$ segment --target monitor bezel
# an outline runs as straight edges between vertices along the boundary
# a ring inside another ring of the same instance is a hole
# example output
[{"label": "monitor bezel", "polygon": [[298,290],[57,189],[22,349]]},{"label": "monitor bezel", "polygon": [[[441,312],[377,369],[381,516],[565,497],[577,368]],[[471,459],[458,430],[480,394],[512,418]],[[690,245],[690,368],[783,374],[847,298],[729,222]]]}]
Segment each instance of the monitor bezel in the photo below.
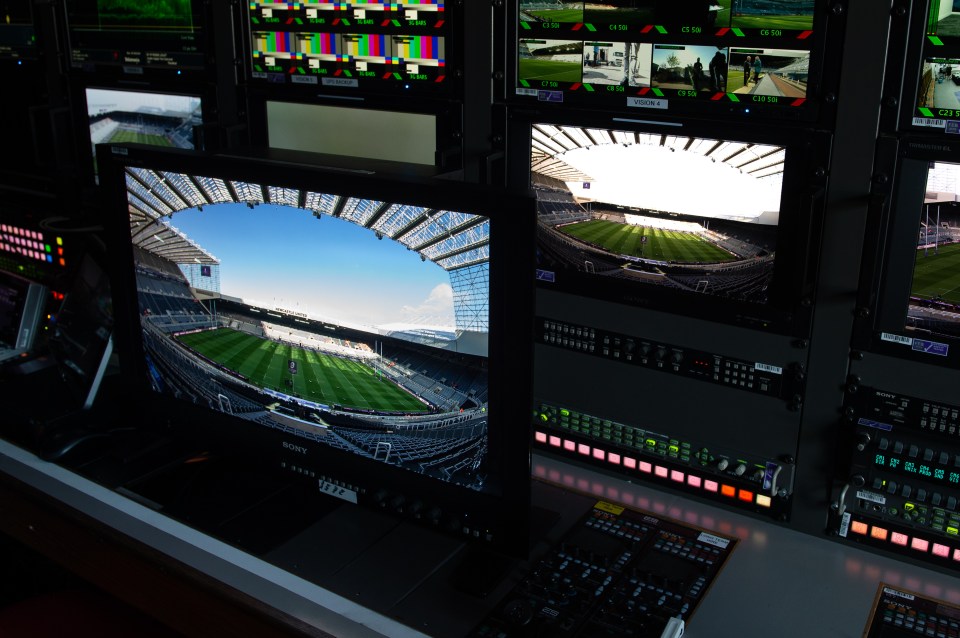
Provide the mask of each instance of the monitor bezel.
[{"label": "monitor bezel", "polygon": [[[195,53],[199,58],[196,64],[184,66],[151,65],[93,62],[74,62],[72,58],[74,49],[83,50],[75,45],[76,39],[74,21],[71,15],[70,0],[64,8],[65,66],[70,75],[93,78],[97,81],[108,81],[109,79],[139,83],[156,80],[173,82],[194,81],[204,81],[210,71],[210,57],[214,55],[215,47],[214,32],[223,28],[210,26],[224,20],[215,20],[215,10],[212,4],[198,0],[191,0],[191,13],[202,16],[202,22],[197,42],[199,50]],[[136,35],[128,31],[125,35],[132,40]]]},{"label": "monitor bezel", "polygon": [[[569,113],[579,109],[617,113],[627,117],[697,117],[736,122],[766,121],[802,124],[815,122],[828,123],[835,117],[835,105],[840,76],[838,65],[827,64],[828,60],[840,59],[842,52],[842,38],[835,35],[845,29],[843,12],[833,13],[818,3],[814,17],[810,69],[810,83],[807,97],[803,105],[798,107],[786,106],[765,100],[735,103],[728,100],[680,99],[653,100],[658,104],[648,107],[629,107],[621,103],[626,95],[618,92],[612,99],[599,99],[596,91],[589,93],[590,98],[580,99],[580,93],[562,91],[564,98],[558,102],[551,99],[532,98],[517,95],[518,80],[519,0],[509,0],[498,15],[498,31],[505,33],[506,41],[497,51],[496,67],[502,82],[497,83],[497,98],[509,104],[526,107]],[[771,48],[768,41],[759,36],[744,39],[747,43],[740,46]],[[681,33],[666,44],[696,44],[696,37]],[[731,38],[729,33],[719,38],[725,44],[740,45],[741,38]],[[605,35],[598,30],[596,38]],[[567,103],[567,96],[575,98]],[[671,25],[682,29],[682,25]]]},{"label": "monitor bezel", "polygon": [[929,341],[946,344],[948,352],[944,355],[914,349],[913,338],[927,340],[924,334],[906,330],[906,324],[916,253],[919,222],[918,212],[922,206],[927,183],[929,163],[937,162],[960,164],[960,140],[954,141],[908,136],[897,142],[890,140],[880,146],[880,160],[891,162],[889,186],[875,183],[868,219],[867,232],[852,345],[858,350],[950,368],[960,368],[960,337],[930,336]]},{"label": "monitor bezel", "polygon": [[468,78],[478,72],[478,63],[467,56],[468,39],[475,45],[485,32],[489,40],[489,27],[480,27],[468,33],[466,27],[479,8],[478,3],[449,2],[444,6],[449,36],[445,42],[445,66],[449,71],[441,89],[433,87],[428,90],[422,90],[416,85],[404,86],[403,82],[390,82],[379,80],[358,82],[357,86],[341,86],[314,84],[297,84],[285,81],[281,83],[254,77],[252,38],[253,31],[249,3],[242,9],[241,26],[243,65],[244,79],[251,92],[265,95],[266,99],[280,101],[304,101],[318,103],[344,101],[348,102],[359,100],[373,108],[396,108],[396,99],[402,99],[404,108],[429,110],[436,107],[434,103],[441,101],[462,101]]},{"label": "monitor bezel", "polygon": [[172,86],[159,82],[148,85],[132,85],[127,82],[76,82],[72,84],[74,108],[72,114],[75,123],[77,156],[80,165],[77,171],[85,185],[96,185],[98,181],[98,171],[95,158],[96,146],[90,137],[88,90],[114,91],[124,93],[135,93],[196,98],[200,100],[201,124],[194,131],[194,143],[200,147],[191,150],[203,150],[206,146],[205,133],[211,125],[211,113],[217,113],[216,94],[207,87],[194,85],[186,86],[182,85]]},{"label": "monitor bezel", "polygon": [[[884,119],[884,123],[909,134],[924,134],[950,140],[950,135],[945,130],[925,125],[919,122],[922,118],[915,116],[918,105],[918,94],[926,53],[932,48],[926,30],[930,9],[930,1],[921,0],[913,3],[910,12],[894,13],[894,26],[891,30],[887,71],[884,82],[891,90],[891,94],[885,97],[883,104],[888,113],[899,113],[895,125],[888,114]],[[955,38],[955,42],[944,45],[943,57],[953,57],[960,60],[960,38]],[[960,120],[959,110],[954,119]]]},{"label": "monitor bezel", "polygon": [[[532,252],[515,248],[533,243],[534,198],[474,185],[424,177],[422,166],[407,170],[401,165],[374,167],[347,158],[275,151],[230,156],[135,145],[101,145],[97,152],[106,158],[100,171],[115,293],[115,342],[130,399],[140,414],[157,416],[148,425],[173,428],[184,436],[208,439],[229,431],[231,443],[261,456],[279,472],[305,469],[329,483],[358,489],[360,504],[398,514],[467,541],[473,541],[516,556],[525,556],[529,548],[528,532],[530,455],[526,416],[529,412],[532,378],[533,287],[531,278],[522,275],[532,271]],[[494,373],[489,376],[490,421],[498,424],[488,434],[489,490],[470,490],[262,427],[236,428],[237,420],[150,391],[139,324],[139,315],[124,170],[128,165],[295,188],[306,185],[310,189],[385,200],[407,201],[430,207],[453,207],[488,215],[505,230],[491,233],[490,260],[501,265],[490,271],[490,313],[489,364]],[[431,518],[438,507],[439,517]]]},{"label": "monitor bezel", "polygon": [[810,330],[824,211],[824,194],[829,172],[830,135],[824,132],[779,127],[722,125],[684,121],[621,118],[601,115],[564,117],[552,112],[515,112],[508,122],[509,158],[509,182],[525,188],[530,184],[530,138],[532,126],[540,123],[657,134],[690,136],[784,146],[787,152],[782,194],[773,290],[767,304],[761,304],[681,291],[645,284],[626,285],[594,275],[570,272],[555,282],[538,281],[538,287],[622,304],[710,320],[762,331],[806,338]]}]

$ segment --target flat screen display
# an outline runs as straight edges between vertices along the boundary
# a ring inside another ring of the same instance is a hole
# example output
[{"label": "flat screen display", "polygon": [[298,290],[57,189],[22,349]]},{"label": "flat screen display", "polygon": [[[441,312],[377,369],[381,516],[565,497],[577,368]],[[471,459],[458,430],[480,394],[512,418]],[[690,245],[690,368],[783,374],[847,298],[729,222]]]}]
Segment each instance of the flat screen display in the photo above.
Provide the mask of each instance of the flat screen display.
[{"label": "flat screen display", "polygon": [[260,0],[249,4],[250,59],[252,80],[255,84],[298,85],[303,88],[317,88],[341,90],[410,91],[415,93],[442,94],[453,89],[453,75],[457,69],[450,56],[456,7],[448,7],[443,0],[409,0],[402,2],[375,1],[350,3],[331,0],[311,0],[295,3]]},{"label": "flat screen display", "polygon": [[37,40],[32,13],[32,2],[28,0],[3,0],[0,4],[0,60],[7,59],[16,60],[34,58],[37,54]]},{"label": "flat screen display", "polygon": [[922,56],[912,121],[912,125],[928,129],[938,129],[948,134],[960,134],[960,6],[952,0],[931,0],[926,15],[926,29],[921,42]]},{"label": "flat screen display", "polygon": [[283,158],[305,158],[271,149],[270,160],[204,155],[184,151],[102,146],[101,184],[116,195],[113,242],[118,242],[117,285],[131,294],[118,296],[117,342],[121,360],[130,364],[131,392],[183,427],[183,437],[228,436],[227,443],[254,451],[281,472],[293,471],[342,500],[400,513],[445,531],[516,551],[528,544],[524,521],[529,497],[528,432],[512,417],[529,411],[533,284],[516,273],[532,271],[532,253],[514,250],[513,242],[533,243],[533,198],[411,175],[389,178],[365,168],[308,167]]},{"label": "flat screen display", "polygon": [[196,96],[95,88],[85,88],[89,128],[89,139],[95,154],[96,144],[128,142],[187,149],[195,149],[194,129],[202,124],[202,109],[201,98]]},{"label": "flat screen display", "polygon": [[89,73],[110,67],[125,73],[141,74],[147,69],[172,71],[199,70],[204,68],[203,15],[203,2],[199,0],[158,0],[147,2],[135,0],[67,0],[68,33],[70,42],[70,62],[72,67]]},{"label": "flat screen display", "polygon": [[929,166],[923,203],[918,208],[917,238],[905,327],[916,336],[933,335],[960,338],[960,163],[932,162]]},{"label": "flat screen display", "polygon": [[536,123],[532,128],[531,175],[538,198],[538,279],[547,287],[569,285],[590,296],[600,295],[616,300],[654,295],[693,299],[715,299],[758,306],[781,301],[777,288],[778,270],[782,270],[782,232],[794,222],[785,201],[783,185],[788,152],[784,146],[740,141],[733,139]]},{"label": "flat screen display", "polygon": [[814,0],[696,0],[688,3],[665,0],[617,0],[599,3],[515,0],[515,83],[510,91],[517,99],[542,103],[586,105],[659,113],[684,108],[694,102],[718,109],[737,110],[771,106],[795,109],[795,116],[810,106],[811,89],[808,83],[817,77],[817,43],[821,34],[816,29]]},{"label": "flat screen display", "polygon": [[[256,427],[285,431],[344,452],[482,491],[487,458],[490,222],[487,218],[469,213],[320,192],[301,192],[269,185],[130,169],[128,187],[141,325],[152,384],[157,391],[246,420]],[[236,195],[237,202],[206,204],[167,212],[164,201],[178,201],[177,192],[219,201]]]}]

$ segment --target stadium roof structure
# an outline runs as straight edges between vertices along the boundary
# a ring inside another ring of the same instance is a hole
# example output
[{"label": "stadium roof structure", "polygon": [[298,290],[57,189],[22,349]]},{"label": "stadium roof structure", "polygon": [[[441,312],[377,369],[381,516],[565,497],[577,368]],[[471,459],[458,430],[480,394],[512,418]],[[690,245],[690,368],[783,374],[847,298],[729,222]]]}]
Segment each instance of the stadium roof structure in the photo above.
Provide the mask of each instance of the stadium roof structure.
[{"label": "stadium roof structure", "polygon": [[375,232],[378,237],[389,237],[448,271],[452,271],[485,263],[489,260],[489,223],[486,218],[465,213],[361,199],[317,192],[177,173],[128,167],[126,176],[132,237],[137,245],[177,263],[217,264],[218,260],[167,223],[176,212],[221,203],[243,203],[251,207],[262,204],[274,204],[310,210],[317,217],[324,215],[349,221]]},{"label": "stadium roof structure", "polygon": [[780,176],[783,172],[785,150],[778,146],[728,141],[679,135],[653,134],[630,131],[621,131],[570,126],[556,126],[545,124],[535,124],[532,131],[532,170],[566,182],[582,182],[593,181],[601,176],[590,176],[566,162],[563,157],[567,152],[582,149],[601,149],[605,147],[620,146],[628,147],[637,145],[654,146],[700,155],[729,166],[759,179]]}]

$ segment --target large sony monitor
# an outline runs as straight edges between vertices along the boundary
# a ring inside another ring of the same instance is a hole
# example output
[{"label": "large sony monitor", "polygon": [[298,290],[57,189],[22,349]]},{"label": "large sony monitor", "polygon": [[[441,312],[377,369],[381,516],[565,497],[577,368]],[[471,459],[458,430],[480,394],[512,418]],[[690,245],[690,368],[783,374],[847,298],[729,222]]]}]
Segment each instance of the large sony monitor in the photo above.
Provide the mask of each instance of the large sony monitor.
[{"label": "large sony monitor", "polygon": [[252,446],[280,472],[294,473],[339,499],[395,512],[456,535],[521,553],[526,551],[529,461],[526,417],[529,405],[532,251],[534,201],[448,182],[383,177],[377,171],[305,167],[294,161],[268,161],[145,148],[100,146],[100,180],[112,197],[110,216],[116,247],[117,346],[145,415],[154,412],[184,427],[187,436],[216,436],[232,445]]}]

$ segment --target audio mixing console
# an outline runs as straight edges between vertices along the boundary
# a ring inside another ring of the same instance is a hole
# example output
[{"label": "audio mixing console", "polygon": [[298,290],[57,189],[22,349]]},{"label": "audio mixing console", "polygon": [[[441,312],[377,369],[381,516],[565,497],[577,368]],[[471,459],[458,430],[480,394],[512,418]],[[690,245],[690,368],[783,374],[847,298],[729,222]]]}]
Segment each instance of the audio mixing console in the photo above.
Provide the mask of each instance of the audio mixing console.
[{"label": "audio mixing console", "polygon": [[534,563],[532,569],[471,634],[472,638],[565,637],[590,637],[662,638],[682,636],[685,619],[689,619],[736,545],[737,539],[698,529],[646,513],[599,501],[567,534],[559,544],[548,551]]}]

